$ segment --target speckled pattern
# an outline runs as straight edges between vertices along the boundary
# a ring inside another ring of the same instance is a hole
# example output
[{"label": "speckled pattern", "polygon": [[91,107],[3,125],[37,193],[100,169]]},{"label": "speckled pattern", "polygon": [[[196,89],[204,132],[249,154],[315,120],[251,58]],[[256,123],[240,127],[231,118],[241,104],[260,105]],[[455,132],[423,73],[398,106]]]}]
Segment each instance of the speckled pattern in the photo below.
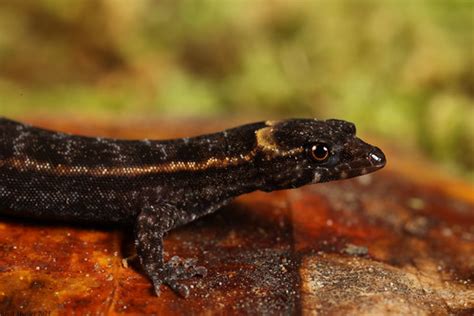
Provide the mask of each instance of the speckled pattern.
[{"label": "speckled pattern", "polygon": [[[206,275],[206,269],[197,265],[195,260],[175,257],[164,263],[162,240],[166,232],[217,210],[239,195],[257,190],[270,191],[297,187],[307,184],[347,178],[369,173],[385,166],[385,157],[380,150],[355,137],[355,125],[339,120],[296,119],[253,123],[217,133],[189,138],[160,141],[143,140],[133,141],[83,137],[48,131],[0,118],[0,213],[22,217],[49,219],[76,222],[98,222],[134,225],[136,233],[135,246],[142,266],[154,284],[155,292],[159,294],[161,284],[166,284],[183,296],[187,296],[190,290],[179,281],[198,275]],[[313,152],[317,146],[324,146],[328,151],[324,159],[315,159]]]}]

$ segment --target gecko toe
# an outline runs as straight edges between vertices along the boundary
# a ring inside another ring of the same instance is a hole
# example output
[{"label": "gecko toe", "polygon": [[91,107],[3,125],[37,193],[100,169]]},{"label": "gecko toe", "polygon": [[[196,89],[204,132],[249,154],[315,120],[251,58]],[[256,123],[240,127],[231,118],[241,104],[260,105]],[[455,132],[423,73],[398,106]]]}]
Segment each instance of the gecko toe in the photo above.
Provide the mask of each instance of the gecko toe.
[{"label": "gecko toe", "polygon": [[167,282],[167,284],[173,291],[179,295],[184,298],[187,298],[190,294],[190,292],[189,287],[183,284],[179,283],[175,281],[169,281],[171,282]]},{"label": "gecko toe", "polygon": [[162,279],[154,277],[156,278],[152,278],[153,289],[155,294],[159,297],[161,293],[161,289],[160,291],[161,285],[163,284]]},{"label": "gecko toe", "polygon": [[196,266],[198,267],[194,267],[194,271],[195,275],[202,276],[200,277],[204,277],[206,276],[208,271],[206,270],[208,269],[203,266]]},{"label": "gecko toe", "polygon": [[203,277],[207,275],[207,269],[202,266],[197,266],[197,259],[181,259],[180,257],[174,256],[167,262],[166,262],[163,270],[161,274],[161,282],[167,285],[176,293],[181,296],[185,298],[189,296],[190,292],[189,287],[178,282],[190,279],[196,276],[200,276]]},{"label": "gecko toe", "polygon": [[185,259],[183,262],[184,267],[187,269],[191,267],[196,266],[197,262],[197,259],[193,258],[189,258],[191,259]]},{"label": "gecko toe", "polygon": [[159,297],[161,293],[160,286],[161,288],[161,283],[157,285],[154,284],[153,286],[154,288],[154,292],[157,297]]}]

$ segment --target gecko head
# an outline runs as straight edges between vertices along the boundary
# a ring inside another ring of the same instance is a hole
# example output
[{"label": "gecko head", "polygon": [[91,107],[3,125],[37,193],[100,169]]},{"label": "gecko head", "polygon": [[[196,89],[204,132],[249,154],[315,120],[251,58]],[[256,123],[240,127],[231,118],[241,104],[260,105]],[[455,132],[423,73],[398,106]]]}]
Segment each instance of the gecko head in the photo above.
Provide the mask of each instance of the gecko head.
[{"label": "gecko head", "polygon": [[259,172],[261,184],[260,189],[266,191],[298,187],[306,184],[317,183],[349,178],[373,172],[383,167],[386,162],[383,152],[378,148],[367,143],[356,137],[356,131],[354,123],[333,119],[324,121],[311,119],[291,119],[274,122],[267,122],[267,126],[256,131],[257,147],[258,151],[256,162]]}]

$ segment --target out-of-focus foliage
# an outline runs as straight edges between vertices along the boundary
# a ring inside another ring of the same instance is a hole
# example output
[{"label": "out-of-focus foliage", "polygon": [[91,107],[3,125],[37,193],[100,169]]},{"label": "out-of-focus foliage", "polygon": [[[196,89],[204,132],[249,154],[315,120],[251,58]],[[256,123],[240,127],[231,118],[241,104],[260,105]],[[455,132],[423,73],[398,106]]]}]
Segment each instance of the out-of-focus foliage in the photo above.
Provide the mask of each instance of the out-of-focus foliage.
[{"label": "out-of-focus foliage", "polygon": [[4,0],[0,3],[0,115],[23,115],[27,113],[154,116],[235,115],[247,117],[270,118],[289,116],[339,117],[357,122],[359,129],[377,132],[423,148],[427,152],[453,166],[462,166],[474,177],[474,109],[473,2],[468,0],[432,1],[369,1],[213,0],[204,1],[146,0],[40,0],[30,1]]}]

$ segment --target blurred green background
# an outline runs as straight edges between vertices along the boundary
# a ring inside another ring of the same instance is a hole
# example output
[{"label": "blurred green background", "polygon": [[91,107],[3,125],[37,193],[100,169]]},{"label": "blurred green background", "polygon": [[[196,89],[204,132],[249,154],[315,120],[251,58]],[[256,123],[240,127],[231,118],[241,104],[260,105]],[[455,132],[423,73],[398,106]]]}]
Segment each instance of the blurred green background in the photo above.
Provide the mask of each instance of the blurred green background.
[{"label": "blurred green background", "polygon": [[449,168],[470,179],[474,179],[474,66],[473,45],[474,1],[416,1],[408,0],[366,1],[216,0],[212,1],[136,0],[0,0],[0,115],[17,118],[35,115],[124,119],[135,117],[238,117],[253,120],[294,116],[335,117],[354,121],[362,132],[377,133],[405,145],[418,147]]}]

